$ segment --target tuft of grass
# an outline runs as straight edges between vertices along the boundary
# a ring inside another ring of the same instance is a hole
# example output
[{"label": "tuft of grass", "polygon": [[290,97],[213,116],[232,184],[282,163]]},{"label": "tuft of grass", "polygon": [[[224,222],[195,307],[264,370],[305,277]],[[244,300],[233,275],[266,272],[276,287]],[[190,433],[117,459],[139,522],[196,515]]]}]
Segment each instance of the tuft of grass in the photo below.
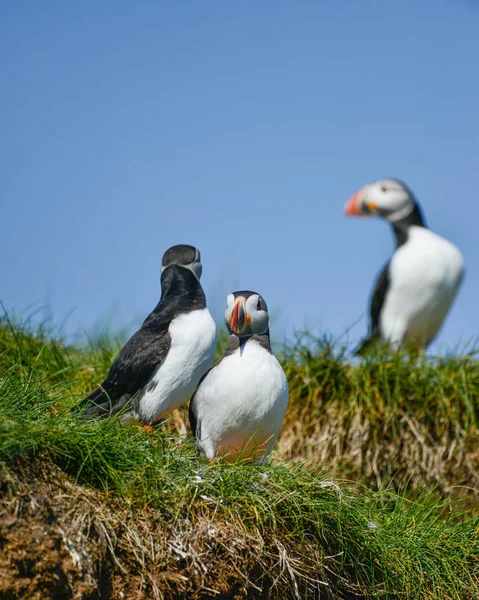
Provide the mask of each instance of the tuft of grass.
[{"label": "tuft of grass", "polygon": [[440,358],[428,357],[421,353],[415,356],[378,354],[350,365],[345,349],[336,350],[330,342],[323,340],[309,340],[289,349],[282,360],[290,385],[290,402],[279,447],[282,458],[302,461],[310,466],[335,470],[344,476],[354,478],[376,488],[391,483],[397,487],[439,486],[442,492],[478,498],[479,486],[479,365],[472,355]]},{"label": "tuft of grass", "polygon": [[[376,485],[396,473],[404,482],[402,460],[413,452],[404,431],[413,426],[421,435],[421,452],[444,443],[448,449],[461,442],[464,453],[477,438],[477,364],[469,358],[431,361],[422,357],[378,356],[356,366],[348,365],[344,355],[324,343],[298,345],[281,359],[290,382],[291,400],[275,463],[258,469],[242,463],[210,465],[195,454],[191,441],[174,433],[181,425],[181,413],[171,418],[173,423],[149,436],[139,427],[121,428],[116,419],[82,422],[69,408],[104,375],[117,348],[113,342],[86,348],[64,346],[63,341],[4,322],[0,327],[0,500],[0,530],[5,554],[14,546],[8,524],[3,535],[2,522],[14,513],[26,519],[31,505],[48,505],[47,529],[52,532],[52,521],[63,533],[58,548],[80,538],[85,566],[76,575],[84,584],[87,571],[110,590],[103,595],[112,598],[119,579],[141,581],[141,597],[358,598],[395,598],[455,599],[475,597],[479,591],[479,510],[438,494],[440,481],[431,492],[419,492],[413,480],[399,492]],[[324,467],[340,467],[377,488],[374,492],[358,482],[334,480]],[[473,488],[478,465],[471,462],[469,479],[460,475]],[[382,463],[389,451],[396,461],[390,468]],[[129,598],[140,592],[125,587],[121,591]]]}]

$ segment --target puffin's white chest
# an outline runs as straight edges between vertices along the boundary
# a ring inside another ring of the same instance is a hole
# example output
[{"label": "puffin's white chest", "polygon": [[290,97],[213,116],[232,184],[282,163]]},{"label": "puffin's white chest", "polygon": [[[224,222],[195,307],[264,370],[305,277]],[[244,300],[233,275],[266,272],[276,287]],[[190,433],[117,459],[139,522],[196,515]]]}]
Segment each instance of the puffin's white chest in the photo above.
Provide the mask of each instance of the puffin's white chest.
[{"label": "puffin's white chest", "polygon": [[171,340],[170,348],[164,361],[157,369],[146,388],[144,393],[139,402],[139,417],[146,422],[154,422],[187,401],[195,390],[201,377],[212,364],[216,348],[216,325],[207,308],[180,315],[173,320],[168,329]]},{"label": "puffin's white chest", "polygon": [[458,249],[448,241],[427,229],[420,227],[410,227],[408,241],[396,251],[390,263],[390,283],[383,308],[380,321],[382,337],[393,342],[407,341],[424,344],[431,341],[438,332],[458,290],[463,274],[463,259]]},{"label": "puffin's white chest", "polygon": [[277,438],[288,402],[288,386],[285,374],[276,358],[255,341],[250,340],[243,347],[224,359],[204,380],[195,395],[195,403],[199,426],[197,434],[198,443],[208,458],[227,453],[232,460],[236,458],[238,452],[243,451],[245,456],[252,453],[259,460],[266,458],[271,451]]}]

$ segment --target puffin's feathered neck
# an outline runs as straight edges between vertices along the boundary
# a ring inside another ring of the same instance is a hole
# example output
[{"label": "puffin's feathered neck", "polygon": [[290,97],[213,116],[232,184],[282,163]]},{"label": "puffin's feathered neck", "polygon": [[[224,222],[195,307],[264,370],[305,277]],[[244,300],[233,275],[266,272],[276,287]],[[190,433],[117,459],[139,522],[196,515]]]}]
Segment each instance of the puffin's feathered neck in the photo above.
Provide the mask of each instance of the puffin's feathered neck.
[{"label": "puffin's feathered neck", "polygon": [[162,292],[160,302],[172,297],[185,296],[192,298],[201,297],[204,299],[204,294],[200,283],[196,276],[189,268],[178,265],[171,265],[164,270],[161,276],[161,282]]},{"label": "puffin's feathered neck", "polygon": [[402,245],[408,240],[408,231],[411,226],[417,226],[427,228],[426,224],[421,211],[417,203],[415,203],[412,211],[406,216],[398,220],[391,223],[396,240],[397,247]]},{"label": "puffin's feathered neck", "polygon": [[190,269],[177,265],[171,265],[164,270],[161,276],[162,294],[159,302],[153,311],[143,323],[143,327],[153,325],[159,320],[164,321],[171,321],[175,316],[195,310],[205,309],[206,305],[206,299],[201,285],[198,279]]},{"label": "puffin's feathered neck", "polygon": [[256,341],[259,345],[271,353],[270,336],[269,329],[263,334],[253,334],[249,336],[242,336],[240,337],[235,334],[230,334],[228,338],[227,345],[225,349],[224,356],[225,357],[233,353],[240,348],[245,346],[248,341],[252,340]]}]

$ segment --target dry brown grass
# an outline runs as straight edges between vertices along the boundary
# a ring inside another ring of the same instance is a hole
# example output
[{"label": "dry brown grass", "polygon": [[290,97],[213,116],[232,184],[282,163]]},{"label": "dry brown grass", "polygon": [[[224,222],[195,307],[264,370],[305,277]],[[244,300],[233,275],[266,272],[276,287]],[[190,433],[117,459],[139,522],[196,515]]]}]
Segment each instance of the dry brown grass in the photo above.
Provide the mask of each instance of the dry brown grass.
[{"label": "dry brown grass", "polygon": [[107,598],[111,599],[226,598],[362,598],[361,587],[351,578],[338,576],[335,557],[324,557],[312,540],[298,544],[271,533],[266,541],[260,531],[247,530],[240,518],[231,521],[207,511],[194,515],[186,513],[183,519],[168,517],[148,508],[136,508],[126,501],[74,483],[60,468],[47,463],[36,462],[29,464],[18,462],[15,468],[0,467],[0,512],[0,598],[27,598],[31,600]]},{"label": "dry brown grass", "polygon": [[323,471],[329,471],[364,482],[373,487],[392,486],[397,489],[437,486],[441,492],[477,498],[479,490],[479,365],[475,360],[457,358],[433,360],[424,357],[382,356],[350,367],[341,356],[334,356],[328,347],[313,354],[301,348],[300,361],[285,360],[284,365],[290,384],[290,403],[279,444],[279,457],[283,460],[292,460]]}]

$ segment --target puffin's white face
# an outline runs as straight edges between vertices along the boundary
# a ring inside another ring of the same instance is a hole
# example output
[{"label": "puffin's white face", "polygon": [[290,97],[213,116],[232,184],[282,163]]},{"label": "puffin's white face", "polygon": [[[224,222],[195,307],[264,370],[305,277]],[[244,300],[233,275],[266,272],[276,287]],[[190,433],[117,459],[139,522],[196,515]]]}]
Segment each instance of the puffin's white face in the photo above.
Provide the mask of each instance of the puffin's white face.
[{"label": "puffin's white face", "polygon": [[200,279],[202,272],[202,267],[200,253],[198,249],[189,245],[177,245],[168,249],[163,256],[161,270],[161,274],[168,267],[174,264],[188,268],[194,273],[198,280]]},{"label": "puffin's white face", "polygon": [[245,337],[257,334],[264,334],[268,330],[269,324],[269,316],[266,303],[262,296],[252,291],[239,291],[227,295],[227,306],[224,317],[226,325],[230,333],[234,333],[240,337]]},{"label": "puffin's white face", "polygon": [[410,190],[405,185],[398,181],[393,179],[381,179],[362,188],[351,197],[345,207],[344,211],[346,216],[381,216],[392,222],[396,221],[405,217],[412,212],[416,203],[414,198]]}]

